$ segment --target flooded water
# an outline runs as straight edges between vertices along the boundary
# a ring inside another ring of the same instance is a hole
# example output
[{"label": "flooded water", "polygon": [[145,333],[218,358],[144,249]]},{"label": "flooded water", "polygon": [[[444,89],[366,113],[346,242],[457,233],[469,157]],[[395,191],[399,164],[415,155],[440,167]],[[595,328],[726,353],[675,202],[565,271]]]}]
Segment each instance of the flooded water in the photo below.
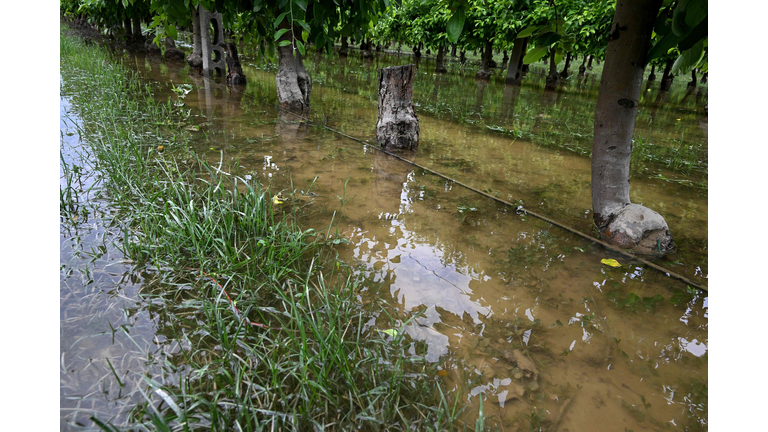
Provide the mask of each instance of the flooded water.
[{"label": "flooded water", "polygon": [[[329,131],[324,125],[374,144],[376,108],[376,68],[407,63],[413,59],[382,54],[376,62],[366,62],[352,55],[348,59],[310,56],[305,63],[313,80],[311,124],[276,110],[275,67],[246,56],[241,60],[249,83],[241,92],[188,73],[188,69],[141,56],[127,58],[144,78],[162,83],[157,99],[176,99],[170,83],[194,85],[183,102],[194,114],[199,131],[190,131],[195,151],[241,175],[259,178],[276,191],[310,190],[318,195],[296,204],[306,227],[329,230],[349,241],[336,247],[341,258],[355,265],[365,281],[360,302],[385,304],[403,322],[419,312],[419,317],[405,327],[412,355],[423,355],[441,368],[438,377],[467,405],[466,420],[473,422],[482,400],[487,423],[503,430],[538,430],[542,424],[553,430],[707,430],[708,337],[707,296],[640,264],[630,262],[565,231]],[[572,78],[559,93],[543,93],[543,79],[534,66],[521,89],[504,88],[503,82],[475,83],[470,70],[437,77],[429,60],[421,60],[413,96],[421,130],[420,147],[412,157],[415,162],[588,233],[592,232],[589,147],[599,77],[589,74],[583,79]],[[62,427],[78,423],[74,408],[110,417],[142,396],[134,391],[125,396],[113,374],[135,386],[142,374],[162,375],[163,357],[178,349],[177,341],[156,337],[156,318],[137,294],[153,278],[137,276],[107,239],[120,233],[97,195],[92,197],[87,218],[62,222]],[[632,200],[658,210],[667,220],[679,251],[656,263],[706,285],[708,272],[706,161],[696,160],[682,175],[676,161],[650,158],[633,161]],[[706,156],[707,135],[702,96],[688,95],[678,86],[666,102],[652,91],[642,104],[635,138],[661,148],[698,147]],[[62,122],[63,146],[78,146],[70,125]],[[601,265],[602,258],[616,258],[623,264],[619,269]],[[372,319],[369,326],[389,326],[389,317]],[[65,155],[68,164],[78,164],[74,156]],[[62,114],[69,103],[62,98]]]}]

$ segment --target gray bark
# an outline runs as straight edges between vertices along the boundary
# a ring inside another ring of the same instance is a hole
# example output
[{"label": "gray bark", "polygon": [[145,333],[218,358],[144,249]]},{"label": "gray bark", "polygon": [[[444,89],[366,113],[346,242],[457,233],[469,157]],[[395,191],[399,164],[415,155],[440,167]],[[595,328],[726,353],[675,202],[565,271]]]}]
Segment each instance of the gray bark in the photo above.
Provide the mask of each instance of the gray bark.
[{"label": "gray bark", "polygon": [[528,38],[515,39],[511,56],[508,65],[509,65],[506,77],[506,84],[513,85],[520,85],[522,78],[522,61],[527,48]]},{"label": "gray bark", "polygon": [[446,50],[444,44],[440,44],[437,55],[435,72],[439,74],[448,72],[445,66],[445,54]]},{"label": "gray bark", "polygon": [[549,73],[546,78],[545,90],[555,90],[559,83],[559,75],[557,71],[555,60],[555,52],[551,52],[549,61],[550,63],[550,68]]},{"label": "gray bark", "polygon": [[655,19],[661,4],[661,0],[638,0],[633,2],[618,2],[610,33],[595,115],[593,147],[592,152],[592,197],[594,222],[604,239],[619,246],[633,248],[636,252],[663,254],[672,248],[673,244],[666,222],[657,212],[630,202],[630,163],[632,147],[632,139],[651,34]]},{"label": "gray bark", "polygon": [[311,80],[304,67],[301,55],[298,51],[294,51],[291,45],[278,48],[279,62],[279,67],[276,79],[278,98],[281,108],[300,113],[310,108],[310,97],[312,85]]},{"label": "gray bark", "polygon": [[419,122],[414,110],[412,101],[413,95],[413,84],[415,76],[415,68],[413,64],[400,66],[384,68],[379,70],[378,77],[379,84],[378,105],[379,115],[376,127],[377,137],[377,144],[386,149],[414,150],[418,147],[419,137]]},{"label": "gray bark", "polygon": [[483,80],[489,80],[491,76],[492,72],[490,63],[492,58],[492,41],[488,40],[486,43],[484,48],[481,53],[481,66],[477,73],[475,78]]},{"label": "gray bark", "polygon": [[202,57],[202,41],[198,8],[193,7],[191,10],[192,15],[193,43],[193,52],[185,58],[186,60],[190,66],[190,67],[198,69],[198,73],[202,68],[203,64]]}]

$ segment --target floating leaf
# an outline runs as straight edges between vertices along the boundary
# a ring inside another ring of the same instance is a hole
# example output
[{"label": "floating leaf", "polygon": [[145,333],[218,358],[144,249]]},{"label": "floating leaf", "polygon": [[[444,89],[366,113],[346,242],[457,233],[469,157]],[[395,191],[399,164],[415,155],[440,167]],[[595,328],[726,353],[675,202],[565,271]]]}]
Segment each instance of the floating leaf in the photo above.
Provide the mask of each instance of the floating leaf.
[{"label": "floating leaf", "polygon": [[440,370],[437,372],[437,376],[443,377],[448,375],[448,372],[445,370]]},{"label": "floating leaf", "polygon": [[382,333],[386,334],[390,336],[395,337],[397,336],[398,330],[396,329],[387,329],[385,330],[378,330]]},{"label": "floating leaf", "polygon": [[621,264],[617,261],[613,259],[603,259],[602,258],[601,263],[615,268],[621,267]]},{"label": "floating leaf", "polygon": [[285,202],[280,199],[283,198],[278,195],[275,195],[273,198],[273,204],[274,204],[278,205],[284,203],[282,202]]}]

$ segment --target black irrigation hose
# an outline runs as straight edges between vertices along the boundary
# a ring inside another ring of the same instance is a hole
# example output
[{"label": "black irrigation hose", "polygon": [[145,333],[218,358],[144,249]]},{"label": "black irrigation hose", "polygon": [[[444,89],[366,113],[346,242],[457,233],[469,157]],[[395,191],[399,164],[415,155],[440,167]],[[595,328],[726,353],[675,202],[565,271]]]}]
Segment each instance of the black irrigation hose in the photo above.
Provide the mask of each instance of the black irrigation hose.
[{"label": "black irrigation hose", "polygon": [[[667,269],[603,241],[588,235],[570,227],[553,220],[545,216],[528,210],[522,207],[487,193],[426,167],[376,146],[371,145],[361,140],[329,127],[323,124],[322,126],[326,129],[337,134],[371,148],[449,181],[454,183],[466,189],[508,206],[524,212],[527,214],[563,229],[593,243],[598,244],[631,260],[635,260],[669,276],[679,280],[697,289],[708,293],[708,287],[695,282],[684,276]],[[275,106],[278,110],[292,115],[300,119],[312,123],[311,119],[307,118],[278,106]],[[245,93],[232,87],[228,87],[233,91],[236,91],[244,95]],[[219,84],[212,80],[213,83]]]}]

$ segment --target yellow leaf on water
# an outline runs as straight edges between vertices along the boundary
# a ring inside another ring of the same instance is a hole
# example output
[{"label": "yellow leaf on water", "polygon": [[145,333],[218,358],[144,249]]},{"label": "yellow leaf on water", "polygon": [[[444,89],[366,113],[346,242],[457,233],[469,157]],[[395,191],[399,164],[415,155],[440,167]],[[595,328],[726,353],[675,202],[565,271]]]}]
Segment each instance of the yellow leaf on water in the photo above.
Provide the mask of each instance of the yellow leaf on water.
[{"label": "yellow leaf on water", "polygon": [[620,267],[621,267],[621,264],[617,261],[613,259],[603,259],[602,258],[601,263],[615,268]]},{"label": "yellow leaf on water", "polygon": [[384,330],[378,330],[381,332],[393,337],[396,337],[397,333],[397,330],[395,329],[388,329]]},{"label": "yellow leaf on water", "polygon": [[280,200],[278,195],[275,195],[273,198],[273,203],[277,205],[277,204],[281,204],[284,202]]}]

